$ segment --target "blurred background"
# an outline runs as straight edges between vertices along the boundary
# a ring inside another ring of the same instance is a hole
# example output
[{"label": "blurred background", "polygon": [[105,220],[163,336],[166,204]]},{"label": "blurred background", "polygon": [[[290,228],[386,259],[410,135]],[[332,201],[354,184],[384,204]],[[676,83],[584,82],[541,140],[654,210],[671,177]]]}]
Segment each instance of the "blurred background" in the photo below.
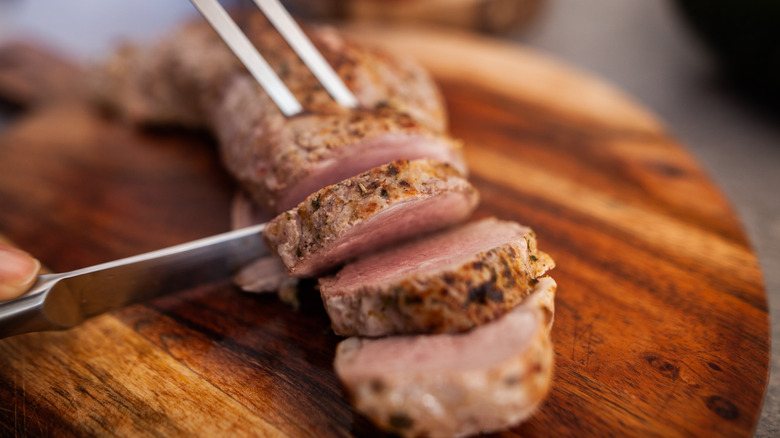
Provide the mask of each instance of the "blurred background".
[{"label": "blurred background", "polygon": [[[732,203],[759,258],[762,266],[772,317],[773,339],[780,335],[780,122],[780,17],[780,2],[769,0],[673,0],[631,3],[621,0],[387,0],[288,0],[285,5],[299,15],[315,21],[400,21],[459,29],[531,47],[598,77],[623,90],[664,121],[670,133],[689,149]],[[101,58],[121,41],[151,41],[196,12],[188,1],[130,0],[74,0],[53,2],[45,0],[0,0],[0,41],[24,39],[51,47],[72,59],[85,61]],[[773,341],[772,372],[757,437],[780,437],[780,346]],[[13,118],[7,110],[0,114],[0,132]]]}]

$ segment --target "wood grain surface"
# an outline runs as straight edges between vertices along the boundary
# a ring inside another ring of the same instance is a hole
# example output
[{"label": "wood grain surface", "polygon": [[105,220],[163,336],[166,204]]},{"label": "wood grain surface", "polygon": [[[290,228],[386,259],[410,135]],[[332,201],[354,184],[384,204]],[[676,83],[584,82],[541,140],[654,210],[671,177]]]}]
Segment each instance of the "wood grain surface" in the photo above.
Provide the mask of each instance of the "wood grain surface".
[{"label": "wood grain surface", "polygon": [[[503,436],[750,436],[757,423],[768,374],[769,340],[767,306],[757,261],[731,208],[694,160],[657,119],[611,87],[534,52],[463,34],[423,30],[352,29],[360,38],[419,58],[440,83],[451,113],[451,132],[465,141],[471,179],[483,196],[477,217],[492,215],[532,226],[541,245],[559,264],[552,274],[559,284],[553,335],[557,360],[552,391],[534,417]],[[0,435],[63,436],[103,435],[192,436],[377,436],[381,434],[346,402],[331,365],[337,341],[316,292],[309,283],[301,287],[302,306],[295,311],[271,295],[245,295],[227,283],[203,286],[93,319],[80,327],[64,332],[30,334],[0,341]],[[27,111],[0,138],[0,232],[59,272],[174,244],[227,230],[233,185],[218,163],[211,138],[201,133],[138,131],[102,116],[82,100],[67,99]]]}]

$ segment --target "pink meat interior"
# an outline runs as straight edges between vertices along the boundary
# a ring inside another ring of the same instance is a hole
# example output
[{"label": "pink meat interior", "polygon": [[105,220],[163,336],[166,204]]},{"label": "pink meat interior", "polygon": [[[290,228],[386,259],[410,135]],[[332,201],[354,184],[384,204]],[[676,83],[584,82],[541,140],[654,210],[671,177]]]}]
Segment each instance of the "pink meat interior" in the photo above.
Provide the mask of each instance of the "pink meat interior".
[{"label": "pink meat interior", "polygon": [[451,334],[420,336],[392,337],[375,340],[364,340],[361,346],[349,360],[342,363],[340,374],[356,377],[391,374],[397,372],[422,374],[483,369],[518,354],[527,348],[540,325],[537,313],[521,307],[493,322],[477,328],[465,334]]},{"label": "pink meat interior", "polygon": [[[476,200],[472,192],[456,189],[452,189],[431,196],[416,198],[408,198],[350,228],[335,242],[299,265],[295,271],[300,275],[313,274],[327,267],[334,266],[363,254],[373,252],[379,248],[393,242],[399,242],[410,237],[443,228],[464,221],[474,209]],[[461,182],[464,187],[467,183]]]},{"label": "pink meat interior", "polygon": [[448,142],[439,139],[416,135],[400,134],[390,134],[368,139],[339,149],[337,154],[316,164],[307,175],[298,182],[280,198],[278,208],[279,213],[294,208],[308,196],[322,188],[339,182],[371,169],[399,159],[405,159],[412,160],[422,158],[428,158],[432,160],[451,164],[462,173],[466,173],[465,165],[460,157]]},{"label": "pink meat interior", "polygon": [[[438,271],[463,264],[475,254],[492,249],[511,241],[521,238],[529,229],[513,223],[499,221],[492,219],[485,219],[386,250],[359,260],[344,267],[335,278],[322,280],[321,290],[322,296],[334,296],[350,293],[361,286],[369,284],[387,284],[402,279],[412,273]],[[445,210],[437,214],[447,214]]]}]

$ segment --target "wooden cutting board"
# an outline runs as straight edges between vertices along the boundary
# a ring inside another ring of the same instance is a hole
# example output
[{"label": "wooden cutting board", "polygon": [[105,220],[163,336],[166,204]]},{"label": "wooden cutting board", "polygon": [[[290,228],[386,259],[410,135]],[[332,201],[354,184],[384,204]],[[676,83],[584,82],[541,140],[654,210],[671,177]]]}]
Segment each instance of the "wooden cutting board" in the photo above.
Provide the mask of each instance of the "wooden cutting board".
[{"label": "wooden cutting board", "polygon": [[[694,160],[657,119],[610,86],[527,49],[442,31],[363,29],[359,38],[417,57],[439,81],[451,113],[452,133],[465,141],[472,180],[483,196],[477,217],[492,215],[530,225],[537,233],[541,247],[559,264],[552,274],[559,284],[553,333],[557,361],[552,391],[535,416],[504,436],[747,436],[755,430],[768,377],[769,346],[767,305],[757,261],[730,206]],[[204,286],[102,316],[67,332],[29,334],[0,341],[0,435],[141,435],[378,436],[379,432],[347,403],[330,365],[337,341],[312,285],[301,287],[302,306],[295,311],[272,295],[246,295],[226,283]],[[64,99],[48,105],[33,105],[0,138],[0,233],[38,256],[55,271],[68,270],[227,231],[233,184],[220,167],[208,135],[172,131],[144,133],[102,116],[82,100]],[[19,102],[35,101],[45,87],[25,74],[25,57],[8,49],[0,57],[0,88]]]}]

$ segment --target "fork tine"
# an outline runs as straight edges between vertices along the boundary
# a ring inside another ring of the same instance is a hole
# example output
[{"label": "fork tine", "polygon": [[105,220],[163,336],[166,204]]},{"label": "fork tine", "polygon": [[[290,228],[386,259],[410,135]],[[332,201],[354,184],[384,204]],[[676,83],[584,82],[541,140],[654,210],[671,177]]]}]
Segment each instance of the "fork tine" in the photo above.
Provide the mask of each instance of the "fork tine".
[{"label": "fork tine", "polygon": [[289,117],[301,112],[302,108],[297,100],[240,29],[217,0],[190,0],[194,5],[246,67],[279,108],[285,116]]},{"label": "fork tine", "polygon": [[358,105],[356,98],[314,46],[298,25],[278,0],[254,0],[255,4],[260,8],[265,15],[304,63],[338,104],[346,107],[353,108]]}]

